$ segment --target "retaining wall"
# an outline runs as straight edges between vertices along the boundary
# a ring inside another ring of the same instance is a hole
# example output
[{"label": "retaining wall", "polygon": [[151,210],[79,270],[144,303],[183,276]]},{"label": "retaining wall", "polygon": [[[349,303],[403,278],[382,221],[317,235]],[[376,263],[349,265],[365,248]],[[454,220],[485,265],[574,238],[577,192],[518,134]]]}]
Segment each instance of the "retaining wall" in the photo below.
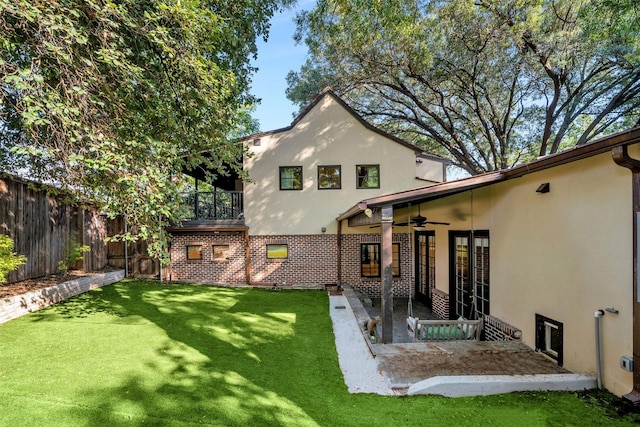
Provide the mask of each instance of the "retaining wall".
[{"label": "retaining wall", "polygon": [[57,285],[33,291],[7,298],[0,299],[0,324],[21,316],[28,313],[33,312],[71,297],[78,294],[103,286],[115,283],[124,278],[124,270],[117,271],[93,275],[70,281]]}]

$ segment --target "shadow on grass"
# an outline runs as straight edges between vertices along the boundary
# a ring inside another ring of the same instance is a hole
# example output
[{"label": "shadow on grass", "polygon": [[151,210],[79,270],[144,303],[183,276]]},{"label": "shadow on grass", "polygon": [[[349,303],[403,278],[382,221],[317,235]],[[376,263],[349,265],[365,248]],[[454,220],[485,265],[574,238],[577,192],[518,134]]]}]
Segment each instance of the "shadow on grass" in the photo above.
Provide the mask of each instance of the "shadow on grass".
[{"label": "shadow on grass", "polygon": [[[117,386],[103,389],[95,384],[85,389],[82,398],[91,400],[86,406],[100,409],[86,414],[88,425],[103,425],[133,422],[239,425],[317,425],[313,415],[307,412],[304,403],[330,384],[344,388],[336,357],[328,363],[320,357],[332,344],[331,324],[326,312],[326,294],[318,292],[271,292],[263,290],[236,289],[199,286],[161,286],[154,282],[138,282],[132,281],[100,289],[71,300],[38,316],[36,320],[63,320],[134,325],[153,324],[156,328],[144,328],[145,333],[158,335],[141,353],[134,344],[130,354],[123,358],[123,379]],[[126,368],[129,358],[138,358],[144,369],[130,370]],[[122,339],[135,340],[132,336],[123,335]],[[319,335],[320,327],[326,330]]]},{"label": "shadow on grass", "polygon": [[129,426],[134,425],[248,425],[255,426],[290,425],[355,426],[393,425],[412,426],[437,425],[628,425],[597,407],[586,405],[572,393],[529,393],[450,399],[435,396],[399,397],[348,393],[338,364],[326,292],[300,291],[272,292],[265,290],[182,285],[164,286],[156,282],[124,281],[74,298],[0,327],[0,396],[3,403],[0,424],[64,426],[87,425]]}]

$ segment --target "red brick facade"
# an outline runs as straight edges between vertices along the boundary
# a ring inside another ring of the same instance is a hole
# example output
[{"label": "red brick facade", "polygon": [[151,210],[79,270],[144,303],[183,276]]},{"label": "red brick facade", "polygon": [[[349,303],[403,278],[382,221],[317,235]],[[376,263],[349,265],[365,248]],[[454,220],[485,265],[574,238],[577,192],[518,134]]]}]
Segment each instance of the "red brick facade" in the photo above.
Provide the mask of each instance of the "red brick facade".
[{"label": "red brick facade", "polygon": [[[246,284],[245,250],[244,233],[238,233],[229,235],[215,234],[191,235],[182,234],[173,235],[171,246],[171,280],[177,281],[213,284],[224,284],[235,285]],[[187,260],[186,245],[202,245],[202,260]],[[213,251],[213,245],[229,245],[228,259],[223,260],[214,260]]]},{"label": "red brick facade", "polygon": [[[251,265],[250,266],[251,282],[299,288],[323,288],[327,285],[334,285],[338,283],[338,252],[336,235],[319,234],[315,235],[249,236]],[[247,285],[246,268],[246,251],[244,233],[198,235],[178,234],[173,236],[171,248],[171,280],[212,284]],[[381,277],[372,278],[362,277],[360,273],[360,243],[380,243],[380,234],[342,234],[342,282],[350,285],[363,294],[370,297],[379,297],[381,289]],[[393,279],[394,296],[408,296],[413,290],[412,256],[408,234],[393,234],[393,243],[400,243],[400,276]],[[269,244],[286,244],[288,253],[286,259],[267,259],[267,248]],[[187,245],[201,245],[202,257],[197,260],[187,260]],[[228,245],[227,259],[214,259],[213,249],[214,245]]]},{"label": "red brick facade", "polygon": [[[342,235],[342,281],[350,285],[364,295],[371,297],[380,297],[382,283],[380,277],[372,278],[361,276],[360,267],[360,245],[363,243],[381,243],[381,234],[370,233],[372,234],[350,234]],[[413,296],[413,279],[414,273],[412,267],[412,256],[410,248],[409,234],[405,234],[393,233],[392,242],[400,244],[400,277],[393,277],[393,293],[394,297],[408,296],[410,291]]]}]

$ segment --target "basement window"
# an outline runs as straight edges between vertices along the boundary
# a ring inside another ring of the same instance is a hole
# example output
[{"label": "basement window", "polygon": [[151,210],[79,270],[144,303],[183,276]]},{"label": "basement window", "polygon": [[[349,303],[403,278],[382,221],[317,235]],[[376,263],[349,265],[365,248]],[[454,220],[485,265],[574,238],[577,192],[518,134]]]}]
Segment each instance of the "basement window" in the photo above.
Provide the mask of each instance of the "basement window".
[{"label": "basement window", "polygon": [[213,260],[216,261],[227,261],[230,257],[230,249],[229,245],[225,244],[216,244],[218,245],[213,245]]},{"label": "basement window", "polygon": [[187,256],[187,260],[202,260],[202,245],[188,245],[186,246]]},{"label": "basement window", "polygon": [[288,244],[266,244],[267,259],[288,259]]},{"label": "basement window", "polygon": [[562,323],[536,313],[536,350],[541,352],[557,362],[561,367],[563,364],[563,325]]}]

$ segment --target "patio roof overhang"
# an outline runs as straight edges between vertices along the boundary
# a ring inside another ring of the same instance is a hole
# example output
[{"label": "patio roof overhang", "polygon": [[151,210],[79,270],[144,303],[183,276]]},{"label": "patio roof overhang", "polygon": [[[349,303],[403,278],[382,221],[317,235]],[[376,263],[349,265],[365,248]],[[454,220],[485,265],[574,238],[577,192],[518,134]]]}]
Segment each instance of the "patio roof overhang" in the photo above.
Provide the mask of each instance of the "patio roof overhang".
[{"label": "patio roof overhang", "polygon": [[363,200],[359,202],[346,211],[340,214],[336,219],[340,221],[364,214],[366,209],[380,208],[384,206],[391,206],[395,209],[404,207],[410,204],[418,204],[442,198],[511,179],[518,178],[536,172],[565,164],[597,155],[609,152],[615,147],[640,143],[640,127],[637,127],[601,138],[591,143],[571,148],[558,153],[542,157],[532,162],[509,169],[487,173],[463,179],[436,184],[431,186],[414,189]]},{"label": "patio roof overhang", "polygon": [[379,208],[390,205],[397,209],[412,204],[421,203],[441,198],[488,185],[504,180],[504,174],[501,172],[494,172],[463,179],[437,184],[427,187],[420,188],[363,200],[337,217],[338,221],[351,218],[357,215],[362,214],[368,209]]}]

